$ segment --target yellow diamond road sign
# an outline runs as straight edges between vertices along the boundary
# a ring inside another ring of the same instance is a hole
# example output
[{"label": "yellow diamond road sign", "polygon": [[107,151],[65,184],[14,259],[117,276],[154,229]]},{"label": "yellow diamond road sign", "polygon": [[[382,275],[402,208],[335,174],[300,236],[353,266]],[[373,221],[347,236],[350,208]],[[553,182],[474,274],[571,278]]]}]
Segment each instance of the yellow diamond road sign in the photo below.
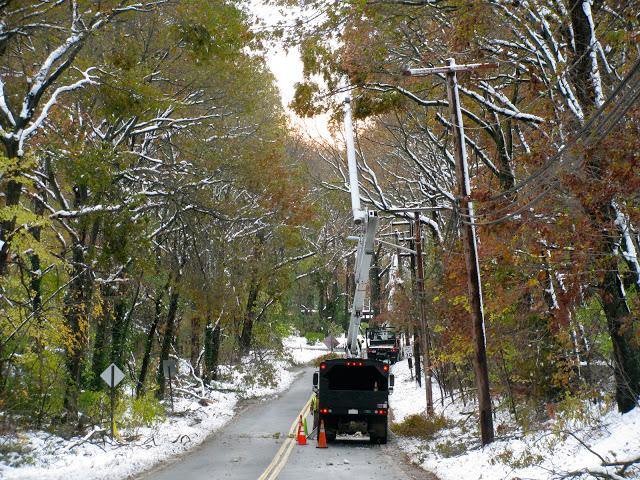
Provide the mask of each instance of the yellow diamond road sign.
[{"label": "yellow diamond road sign", "polygon": [[109,386],[113,388],[119,384],[124,378],[124,373],[113,363],[105,369],[100,376]]}]

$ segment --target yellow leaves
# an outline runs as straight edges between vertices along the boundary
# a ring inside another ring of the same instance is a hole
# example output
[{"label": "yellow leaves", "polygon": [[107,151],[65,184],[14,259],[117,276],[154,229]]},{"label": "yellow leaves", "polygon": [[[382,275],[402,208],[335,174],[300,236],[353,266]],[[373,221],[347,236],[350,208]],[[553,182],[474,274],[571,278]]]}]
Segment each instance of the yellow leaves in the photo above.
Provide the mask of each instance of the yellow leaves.
[{"label": "yellow leaves", "polygon": [[13,219],[16,224],[19,225],[40,226],[44,225],[44,218],[23,208],[19,205],[15,205],[13,206],[5,206],[0,208],[0,221],[5,221]]},{"label": "yellow leaves", "polygon": [[36,162],[33,156],[29,154],[22,157],[7,158],[6,156],[0,153],[0,177],[6,179],[10,179],[16,182],[28,185],[32,184],[30,180],[23,175],[23,173],[32,169],[36,166]]},{"label": "yellow leaves", "polygon": [[469,304],[468,297],[465,295],[457,295],[459,296],[455,296],[451,301],[452,306],[460,306],[466,310],[464,311],[471,312],[470,306]]},{"label": "yellow leaves", "polygon": [[103,305],[103,301],[101,297],[99,297],[96,299],[98,300],[93,302],[92,307],[91,316],[94,318],[98,318],[102,316],[104,312]]},{"label": "yellow leaves", "polygon": [[539,285],[539,282],[537,278],[533,277],[527,281],[527,286],[530,287],[535,287]]}]

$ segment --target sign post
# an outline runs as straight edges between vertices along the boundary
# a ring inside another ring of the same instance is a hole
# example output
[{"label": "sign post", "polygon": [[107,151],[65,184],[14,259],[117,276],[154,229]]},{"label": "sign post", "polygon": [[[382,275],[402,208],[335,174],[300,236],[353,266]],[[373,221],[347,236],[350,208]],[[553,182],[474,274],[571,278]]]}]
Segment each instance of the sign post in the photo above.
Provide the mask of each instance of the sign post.
[{"label": "sign post", "polygon": [[115,409],[115,401],[116,387],[124,378],[124,373],[113,363],[104,370],[100,376],[111,389],[110,396],[110,401],[111,437],[113,440],[115,433],[115,421],[114,417]]},{"label": "sign post", "polygon": [[171,403],[172,412],[174,412],[174,404],[172,386],[172,377],[176,375],[176,361],[173,359],[164,359],[163,362],[163,372],[165,377],[168,378],[169,382],[170,393]]}]

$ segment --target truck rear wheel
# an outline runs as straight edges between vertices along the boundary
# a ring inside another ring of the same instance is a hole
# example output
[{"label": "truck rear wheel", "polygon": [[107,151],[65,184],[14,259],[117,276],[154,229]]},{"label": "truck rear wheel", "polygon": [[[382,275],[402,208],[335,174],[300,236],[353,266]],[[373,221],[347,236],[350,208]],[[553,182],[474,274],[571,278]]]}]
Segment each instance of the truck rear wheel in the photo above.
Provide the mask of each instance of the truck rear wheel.
[{"label": "truck rear wheel", "polygon": [[377,422],[370,426],[371,428],[369,432],[370,443],[375,444],[387,444],[387,425],[386,418],[384,422]]},{"label": "truck rear wheel", "polygon": [[387,435],[382,436],[378,436],[374,434],[370,434],[370,443],[373,444],[386,444],[387,442]]}]

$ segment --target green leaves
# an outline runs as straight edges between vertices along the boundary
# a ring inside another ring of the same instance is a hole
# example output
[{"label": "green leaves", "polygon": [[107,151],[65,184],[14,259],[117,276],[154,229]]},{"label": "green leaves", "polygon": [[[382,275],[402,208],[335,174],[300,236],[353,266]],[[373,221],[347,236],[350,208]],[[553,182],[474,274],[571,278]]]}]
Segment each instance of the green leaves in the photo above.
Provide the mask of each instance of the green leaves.
[{"label": "green leaves", "polygon": [[204,2],[181,2],[175,12],[173,31],[173,38],[189,50],[195,62],[209,64],[217,60],[231,60],[239,55],[242,49],[250,46],[253,37],[248,27],[248,18],[235,2],[219,0]]},{"label": "green leaves", "polygon": [[295,83],[295,94],[290,106],[297,114],[303,117],[312,117],[320,112],[316,104],[317,98],[320,92],[319,86],[313,82]]}]

